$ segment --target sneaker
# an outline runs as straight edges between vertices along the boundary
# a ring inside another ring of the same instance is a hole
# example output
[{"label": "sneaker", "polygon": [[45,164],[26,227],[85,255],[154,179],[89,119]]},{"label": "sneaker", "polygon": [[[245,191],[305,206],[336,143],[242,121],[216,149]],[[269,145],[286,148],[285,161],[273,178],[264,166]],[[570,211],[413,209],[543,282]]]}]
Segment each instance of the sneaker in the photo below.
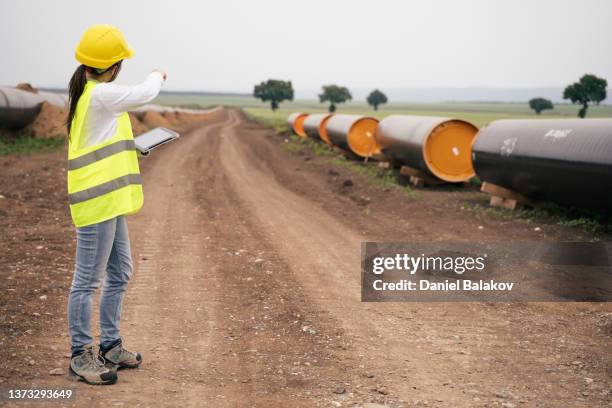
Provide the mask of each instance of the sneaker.
[{"label": "sneaker", "polygon": [[119,369],[126,368],[137,368],[142,362],[142,357],[140,353],[129,351],[122,347],[122,342],[119,340],[115,346],[107,350],[100,348],[100,356],[106,361],[107,367]]},{"label": "sneaker", "polygon": [[79,381],[83,381],[89,384],[96,385],[101,385],[114,384],[118,379],[116,371],[110,369],[105,366],[105,362],[94,353],[93,345],[84,346],[84,352],[71,358],[69,369],[69,378]]}]

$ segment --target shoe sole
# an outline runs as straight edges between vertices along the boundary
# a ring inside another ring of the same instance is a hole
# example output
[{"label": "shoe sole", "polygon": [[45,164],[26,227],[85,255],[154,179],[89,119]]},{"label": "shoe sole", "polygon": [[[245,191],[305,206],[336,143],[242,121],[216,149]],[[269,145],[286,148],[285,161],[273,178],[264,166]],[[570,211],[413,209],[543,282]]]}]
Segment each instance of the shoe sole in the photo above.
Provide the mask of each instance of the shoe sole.
[{"label": "shoe sole", "polygon": [[122,370],[123,369],[135,369],[139,367],[143,361],[141,356],[141,360],[139,361],[135,364],[129,364],[123,363],[117,364],[107,360],[106,367],[110,369]]},{"label": "shoe sole", "polygon": [[126,369],[135,369],[139,368],[140,364],[143,362],[141,361],[138,363],[133,365],[127,364],[120,364],[118,365],[113,363],[107,362],[106,367],[109,369],[121,370]]},{"label": "shoe sole", "polygon": [[117,370],[128,369],[135,369],[139,368],[139,367],[142,362],[142,359],[141,361],[135,364],[123,364],[115,365],[117,369]]},{"label": "shoe sole", "polygon": [[112,379],[107,381],[101,380],[99,382],[95,382],[87,380],[86,378],[76,373],[72,368],[73,367],[69,367],[69,371],[68,376],[69,379],[75,381],[81,381],[86,383],[90,385],[111,385],[116,383],[118,379],[117,375]]},{"label": "shoe sole", "polygon": [[137,363],[132,365],[128,364],[120,364],[118,368],[119,369],[135,369],[139,367],[142,362],[142,359],[141,361]]}]

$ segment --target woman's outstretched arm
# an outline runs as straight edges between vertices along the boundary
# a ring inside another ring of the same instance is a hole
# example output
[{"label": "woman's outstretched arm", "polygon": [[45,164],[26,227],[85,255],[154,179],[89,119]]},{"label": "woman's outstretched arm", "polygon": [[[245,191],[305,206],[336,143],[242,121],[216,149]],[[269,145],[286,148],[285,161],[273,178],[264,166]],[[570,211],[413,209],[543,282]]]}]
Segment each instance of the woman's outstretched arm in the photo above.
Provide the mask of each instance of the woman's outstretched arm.
[{"label": "woman's outstretched arm", "polygon": [[109,111],[118,114],[131,110],[150,102],[158,95],[166,76],[163,72],[156,70],[149,75],[146,80],[139,84],[134,86],[129,86],[119,85],[112,83],[101,83],[93,90],[92,98]]}]

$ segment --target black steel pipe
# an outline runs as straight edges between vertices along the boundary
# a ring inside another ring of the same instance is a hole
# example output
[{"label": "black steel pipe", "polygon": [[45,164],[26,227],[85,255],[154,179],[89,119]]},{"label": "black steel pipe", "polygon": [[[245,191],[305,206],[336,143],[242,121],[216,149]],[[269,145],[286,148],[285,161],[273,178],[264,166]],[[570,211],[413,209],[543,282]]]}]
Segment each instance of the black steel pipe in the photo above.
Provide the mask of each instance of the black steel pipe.
[{"label": "black steel pipe", "polygon": [[473,163],[476,173],[481,180],[515,191],[535,200],[550,201],[580,207],[612,211],[612,119],[571,119],[535,120],[498,120],[481,129],[473,145]]},{"label": "black steel pipe", "polygon": [[463,182],[469,180],[474,174],[471,162],[471,146],[478,129],[473,125],[465,121],[443,117],[416,116],[404,115],[391,115],[380,121],[376,130],[376,140],[383,154],[387,157],[406,166],[419,170],[428,175],[449,182]]},{"label": "black steel pipe", "polygon": [[331,118],[332,114],[328,113],[323,113],[319,114],[311,114],[305,119],[303,124],[304,130],[308,137],[325,142],[325,143],[330,144],[329,138],[327,134],[326,127],[326,122]]},{"label": "black steel pipe", "polygon": [[350,128],[357,121],[364,117],[359,115],[336,114],[327,121],[326,130],[332,144],[346,150],[350,151],[347,139]]},{"label": "black steel pipe", "polygon": [[378,124],[378,119],[370,117],[358,115],[352,115],[336,114],[327,121],[326,128],[331,144],[337,146],[350,152],[357,156],[367,158],[371,157],[377,159],[382,158],[378,144],[376,143],[375,134],[376,128]]},{"label": "black steel pipe", "polygon": [[295,112],[290,114],[287,120],[287,123],[295,134],[301,137],[308,137],[304,131],[304,122],[308,115],[308,114],[300,112]]},{"label": "black steel pipe", "polygon": [[33,122],[40,111],[42,102],[47,102],[60,107],[65,107],[67,103],[67,95],[44,92],[33,93],[10,87],[0,87],[0,128],[11,129],[19,129],[24,127]]}]

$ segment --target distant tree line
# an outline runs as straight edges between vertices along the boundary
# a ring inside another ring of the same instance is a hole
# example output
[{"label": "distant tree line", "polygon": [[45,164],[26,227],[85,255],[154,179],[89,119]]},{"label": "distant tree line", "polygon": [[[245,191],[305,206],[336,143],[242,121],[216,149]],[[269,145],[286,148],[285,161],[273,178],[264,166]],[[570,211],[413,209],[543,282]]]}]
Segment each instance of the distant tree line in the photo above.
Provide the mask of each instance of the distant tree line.
[{"label": "distant tree line", "polygon": [[[590,104],[599,105],[607,96],[607,81],[592,74],[585,74],[576,82],[567,86],[563,93],[563,99],[569,99],[572,103],[582,105],[577,115],[584,119]],[[270,102],[271,109],[275,111],[283,101],[292,101],[294,97],[294,92],[291,81],[270,79],[255,86],[253,96],[265,102]],[[338,105],[352,100],[352,96],[348,88],[334,84],[322,86],[322,92],[318,95],[320,103],[329,103],[328,112],[335,112]],[[553,103],[548,99],[538,97],[529,100],[529,107],[539,115],[544,111],[554,109]],[[388,102],[388,98],[382,91],[375,89],[366,97],[366,102],[376,111],[379,106]]]},{"label": "distant tree line", "polygon": [[[275,111],[283,101],[292,101],[294,97],[294,92],[291,81],[270,79],[254,86],[253,96],[265,102],[270,102],[271,109]],[[321,103],[329,102],[328,112],[335,112],[338,104],[344,103],[352,100],[352,96],[347,87],[332,84],[323,86],[321,94],[318,95]],[[374,110],[378,109],[379,105],[387,103],[387,96],[381,90],[376,89],[371,92],[367,98],[367,102]]]}]

